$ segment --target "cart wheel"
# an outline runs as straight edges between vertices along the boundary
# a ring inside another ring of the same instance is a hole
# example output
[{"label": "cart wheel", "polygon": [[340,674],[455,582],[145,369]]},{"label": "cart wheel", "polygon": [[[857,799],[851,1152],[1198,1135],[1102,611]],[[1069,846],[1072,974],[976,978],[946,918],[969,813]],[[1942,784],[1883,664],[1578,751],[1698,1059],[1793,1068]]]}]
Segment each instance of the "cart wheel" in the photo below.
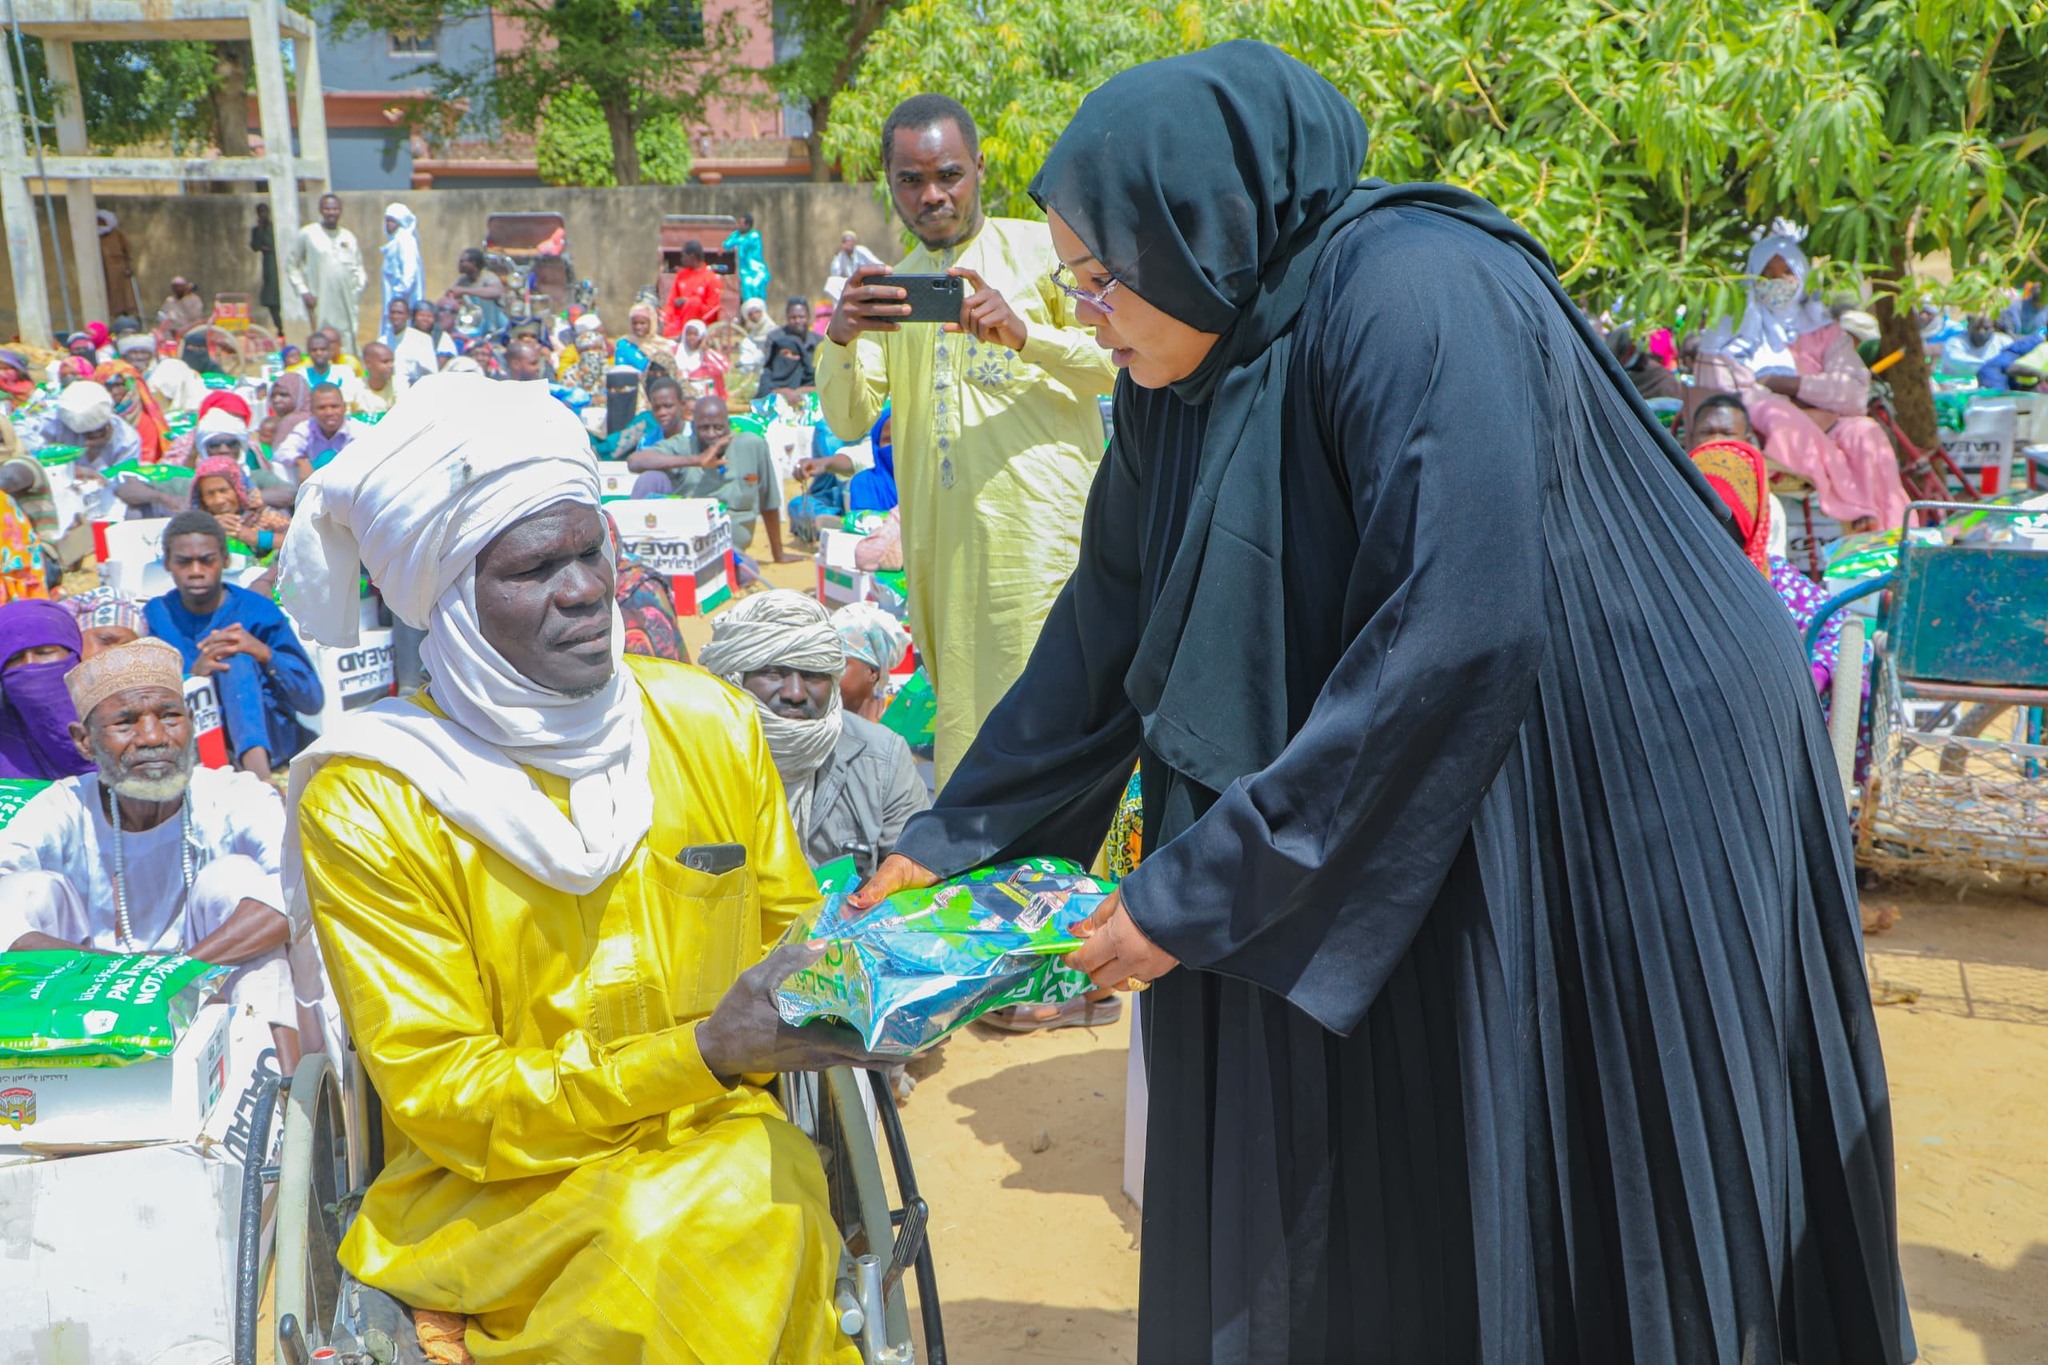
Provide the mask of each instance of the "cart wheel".
[{"label": "cart wheel", "polygon": [[340,1083],[325,1053],[308,1053],[301,1061],[287,1094],[278,1195],[275,1249],[275,1315],[281,1325],[289,1315],[316,1349],[328,1337],[339,1297],[341,1276],[337,1253],[342,1232],[342,1197],[351,1190],[347,1132]]}]

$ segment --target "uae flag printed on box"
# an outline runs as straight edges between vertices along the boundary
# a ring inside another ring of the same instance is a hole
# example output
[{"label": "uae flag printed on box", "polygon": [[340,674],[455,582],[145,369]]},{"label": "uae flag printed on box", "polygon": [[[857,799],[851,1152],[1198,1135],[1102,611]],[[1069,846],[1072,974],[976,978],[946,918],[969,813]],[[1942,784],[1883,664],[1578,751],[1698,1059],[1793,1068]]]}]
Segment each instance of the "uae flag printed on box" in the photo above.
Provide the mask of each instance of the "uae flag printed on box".
[{"label": "uae flag printed on box", "polygon": [[710,499],[665,498],[616,501],[607,507],[617,525],[624,550],[648,570],[667,574],[678,615],[707,615],[730,600],[736,583],[730,517],[723,503]]}]

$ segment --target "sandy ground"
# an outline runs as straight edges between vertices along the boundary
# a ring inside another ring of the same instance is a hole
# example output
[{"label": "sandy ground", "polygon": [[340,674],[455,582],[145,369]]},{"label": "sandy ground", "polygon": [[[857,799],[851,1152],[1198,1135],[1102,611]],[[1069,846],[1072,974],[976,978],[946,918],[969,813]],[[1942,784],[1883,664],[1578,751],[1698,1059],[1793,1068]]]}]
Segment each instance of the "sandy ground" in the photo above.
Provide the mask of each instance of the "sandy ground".
[{"label": "sandy ground", "polygon": [[[1922,1353],[1926,1365],[2040,1365],[2048,1360],[2048,905],[1920,887],[1872,892],[1867,903],[1897,908],[1898,923],[1868,940],[1868,959],[1882,1004],[1878,1010],[1894,1105],[1901,1252]],[[977,1363],[1105,1362],[1135,1359],[1138,1240],[1135,1213],[1121,1192],[1121,1140],[1129,1027],[1018,1037],[969,1030],[949,1041],[903,1112],[923,1193],[933,1209],[933,1244],[950,1355]]]}]

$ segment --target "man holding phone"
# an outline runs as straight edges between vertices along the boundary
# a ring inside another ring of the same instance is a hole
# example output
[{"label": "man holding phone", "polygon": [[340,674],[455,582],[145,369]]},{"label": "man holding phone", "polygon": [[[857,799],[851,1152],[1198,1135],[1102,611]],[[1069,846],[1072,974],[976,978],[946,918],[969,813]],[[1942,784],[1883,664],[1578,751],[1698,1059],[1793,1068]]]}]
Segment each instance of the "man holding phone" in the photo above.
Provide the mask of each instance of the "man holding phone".
[{"label": "man holding phone", "polygon": [[[982,165],[976,125],[966,109],[945,96],[926,94],[900,103],[881,129],[882,159],[898,214],[921,243],[895,269],[902,276],[945,276],[957,285],[919,278],[891,284],[889,267],[863,265],[847,282],[815,360],[818,393],[827,424],[843,440],[860,439],[890,402],[911,627],[937,700],[936,767],[942,786],[984,719],[1022,670],[1045,618],[1076,562],[1083,507],[1105,444],[1097,397],[1112,390],[1115,368],[1050,279],[1057,262],[1045,224],[984,216],[979,196]],[[940,323],[931,309],[950,289],[958,289],[957,314]]]}]

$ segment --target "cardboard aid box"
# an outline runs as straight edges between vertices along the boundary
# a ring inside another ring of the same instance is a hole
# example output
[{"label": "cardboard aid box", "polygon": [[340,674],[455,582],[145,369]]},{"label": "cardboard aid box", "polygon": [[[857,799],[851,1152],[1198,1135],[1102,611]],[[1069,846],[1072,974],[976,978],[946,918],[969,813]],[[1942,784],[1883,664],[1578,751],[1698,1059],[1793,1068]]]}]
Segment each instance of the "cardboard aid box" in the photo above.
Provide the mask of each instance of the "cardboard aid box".
[{"label": "cardboard aid box", "polygon": [[318,715],[300,715],[301,721],[318,734],[347,713],[396,694],[394,653],[391,629],[360,630],[358,643],[353,647],[337,648],[306,641],[306,647],[320,675],[324,692],[324,707]]},{"label": "cardboard aid box", "polygon": [[1975,397],[1968,404],[1963,431],[1941,429],[1940,436],[1944,449],[1980,496],[1989,496],[2006,490],[2014,461],[2018,408],[2011,396]]},{"label": "cardboard aid box", "polygon": [[34,1065],[22,1068],[0,1067],[0,1150],[32,1144],[38,1147],[91,1147],[188,1140],[201,1131],[225,1090],[230,1006],[214,1004],[202,1007],[170,1056],[136,1061],[120,1066]]},{"label": "cardboard aid box", "polygon": [[832,609],[869,599],[873,592],[873,575],[859,571],[856,566],[855,551],[863,537],[850,531],[826,528],[820,531],[820,547],[816,558],[818,582],[817,594],[821,603]]},{"label": "cardboard aid box", "polygon": [[600,480],[601,502],[608,504],[631,499],[633,485],[639,476],[631,472],[626,461],[598,461],[597,466]]},{"label": "cardboard aid box", "polygon": [[1778,508],[1785,512],[1787,526],[1786,559],[1803,573],[1817,579],[1825,569],[1829,555],[1846,533],[1844,525],[1822,511],[1816,493],[1809,492],[1798,496],[1778,494]]},{"label": "cardboard aid box", "polygon": [[[262,1068],[258,1058],[272,1044],[268,1024],[245,1011],[229,1018],[225,1089],[204,1121],[176,1134],[176,1140],[50,1155],[0,1145],[0,1349],[0,1363],[89,1360],[94,1365],[161,1365],[232,1360],[238,1215]],[[280,1125],[272,1123],[269,1148],[258,1160],[275,1160]],[[0,1124],[0,1140],[16,1135]]]},{"label": "cardboard aid box", "polygon": [[170,518],[139,518],[119,521],[96,520],[92,522],[94,548],[102,584],[139,601],[173,590],[176,586],[161,561],[163,532]]},{"label": "cardboard aid box", "polygon": [[715,499],[660,498],[614,502],[606,507],[617,524],[623,548],[646,568],[669,576],[674,604],[679,615],[707,615],[730,600],[736,584],[730,515],[724,505]]},{"label": "cardboard aid box", "polygon": [[215,680],[210,676],[185,679],[184,701],[191,720],[199,762],[209,768],[223,768],[229,766],[228,744]]}]

